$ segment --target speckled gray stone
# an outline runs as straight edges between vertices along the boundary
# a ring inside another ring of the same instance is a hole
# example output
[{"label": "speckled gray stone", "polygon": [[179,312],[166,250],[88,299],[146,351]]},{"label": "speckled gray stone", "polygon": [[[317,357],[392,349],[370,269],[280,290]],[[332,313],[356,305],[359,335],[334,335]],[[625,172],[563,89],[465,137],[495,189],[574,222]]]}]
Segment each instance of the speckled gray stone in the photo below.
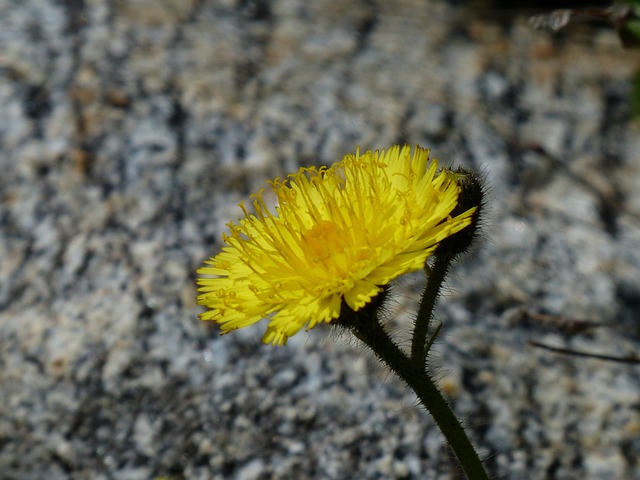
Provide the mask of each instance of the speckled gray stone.
[{"label": "speckled gray stone", "polygon": [[[322,329],[294,336],[284,349],[261,346],[261,325],[220,337],[215,327],[198,322],[193,273],[206,257],[218,252],[226,223],[242,215],[236,204],[272,180],[305,165],[331,164],[359,146],[371,150],[403,142],[427,146],[446,165],[463,165],[481,170],[488,184],[487,215],[478,247],[459,262],[449,280],[436,317],[445,325],[431,357],[432,369],[496,479],[640,479],[640,366],[553,354],[530,345],[528,341],[622,357],[640,352],[640,130],[631,117],[632,78],[640,60],[638,53],[622,50],[613,31],[583,26],[556,37],[529,29],[525,14],[470,10],[453,2],[406,0],[391,2],[152,0],[117,2],[110,0],[0,0],[0,479],[384,479],[460,478],[459,470],[436,427],[405,387],[353,340]],[[399,280],[388,326],[405,344],[419,295],[420,276]],[[523,311],[603,322],[606,326],[570,336],[552,322],[523,321]]]}]

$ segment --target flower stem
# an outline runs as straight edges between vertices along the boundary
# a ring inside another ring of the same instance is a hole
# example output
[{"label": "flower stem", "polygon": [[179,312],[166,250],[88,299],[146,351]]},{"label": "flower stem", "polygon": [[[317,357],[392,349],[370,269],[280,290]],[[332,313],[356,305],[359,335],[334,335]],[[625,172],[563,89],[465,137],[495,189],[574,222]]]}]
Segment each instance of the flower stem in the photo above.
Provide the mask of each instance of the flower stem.
[{"label": "flower stem", "polygon": [[411,360],[417,368],[423,369],[425,364],[428,348],[432,342],[427,342],[427,337],[434,309],[442,284],[447,273],[452,259],[450,255],[435,255],[435,259],[433,265],[428,271],[427,280],[422,296],[412,338],[411,353]]},{"label": "flower stem", "polygon": [[458,459],[466,475],[469,480],[488,480],[488,476],[475,450],[461,424],[440,392],[434,382],[427,373],[423,365],[419,366],[402,351],[393,341],[376,318],[370,318],[348,323],[358,338],[371,348],[373,352],[413,389],[420,401],[432,416]]}]

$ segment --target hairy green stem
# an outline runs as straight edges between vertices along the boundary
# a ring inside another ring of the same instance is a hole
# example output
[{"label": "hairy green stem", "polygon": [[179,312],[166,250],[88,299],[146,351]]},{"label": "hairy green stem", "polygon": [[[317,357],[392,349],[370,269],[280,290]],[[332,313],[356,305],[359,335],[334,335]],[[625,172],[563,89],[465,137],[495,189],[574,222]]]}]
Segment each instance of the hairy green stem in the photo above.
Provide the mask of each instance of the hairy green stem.
[{"label": "hairy green stem", "polygon": [[442,285],[449,268],[452,258],[450,255],[435,255],[433,266],[428,270],[427,281],[422,296],[418,313],[416,319],[412,338],[411,353],[411,360],[416,368],[424,369],[428,348],[432,342],[427,342],[427,337],[435,305]]},{"label": "hairy green stem", "polygon": [[458,459],[466,475],[469,480],[488,480],[488,476],[475,450],[461,424],[440,392],[434,382],[427,373],[423,365],[419,366],[402,351],[393,341],[376,318],[369,317],[350,322],[349,325],[357,337],[371,348],[373,352],[413,389],[420,401],[432,416]]}]

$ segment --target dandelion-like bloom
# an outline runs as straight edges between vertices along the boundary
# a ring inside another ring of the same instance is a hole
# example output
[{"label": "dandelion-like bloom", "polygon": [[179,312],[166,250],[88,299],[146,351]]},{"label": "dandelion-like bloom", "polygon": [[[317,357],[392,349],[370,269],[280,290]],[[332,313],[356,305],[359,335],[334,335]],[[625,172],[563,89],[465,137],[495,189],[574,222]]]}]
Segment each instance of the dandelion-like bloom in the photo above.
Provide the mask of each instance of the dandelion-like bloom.
[{"label": "dandelion-like bloom", "polygon": [[279,203],[274,212],[269,211],[260,192],[252,197],[255,214],[251,214],[240,204],[245,216],[236,223],[229,223],[230,235],[223,235],[224,245],[219,254],[205,262],[208,266],[198,269],[198,303],[208,308],[199,318],[219,323],[222,333],[253,324],[264,318],[270,319],[262,342],[282,345],[305,326],[310,329],[321,323],[328,323],[338,318],[343,300],[356,312],[363,307],[397,276],[421,269],[440,241],[469,226],[475,207],[453,218],[449,215],[456,206],[460,189],[452,173],[438,169],[437,161],[429,159],[429,150],[417,147],[412,157],[410,147],[393,146],[386,151],[356,153],[329,167],[303,168],[283,181],[277,179],[270,183]]}]

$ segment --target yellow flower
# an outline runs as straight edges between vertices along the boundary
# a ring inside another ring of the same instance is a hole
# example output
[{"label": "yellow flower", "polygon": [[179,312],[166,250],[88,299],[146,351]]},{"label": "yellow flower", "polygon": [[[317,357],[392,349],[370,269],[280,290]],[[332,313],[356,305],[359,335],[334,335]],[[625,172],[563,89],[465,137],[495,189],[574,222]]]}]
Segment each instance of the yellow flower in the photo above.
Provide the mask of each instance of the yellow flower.
[{"label": "yellow flower", "polygon": [[208,308],[199,318],[219,323],[222,333],[253,324],[264,318],[270,319],[262,342],[282,345],[305,326],[309,328],[338,319],[343,299],[354,311],[361,309],[393,279],[403,274],[421,269],[440,241],[468,226],[475,207],[453,218],[450,214],[456,205],[460,189],[452,173],[438,170],[437,162],[429,159],[429,150],[417,147],[412,158],[410,147],[393,146],[388,151],[356,153],[329,167],[303,168],[283,181],[277,179],[270,183],[279,203],[274,212],[269,211],[262,198],[262,190],[252,197],[255,214],[249,213],[241,203],[245,218],[229,224],[230,234],[223,236],[224,246],[219,254],[205,262],[208,266],[197,269],[198,303]]}]

